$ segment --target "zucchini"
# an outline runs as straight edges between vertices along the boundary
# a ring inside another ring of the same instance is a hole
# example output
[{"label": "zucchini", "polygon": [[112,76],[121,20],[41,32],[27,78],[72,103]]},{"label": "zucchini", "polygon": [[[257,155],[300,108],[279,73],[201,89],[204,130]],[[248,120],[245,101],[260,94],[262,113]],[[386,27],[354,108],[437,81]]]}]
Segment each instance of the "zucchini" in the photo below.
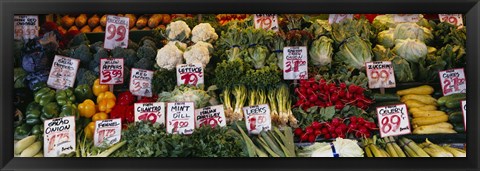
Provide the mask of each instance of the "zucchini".
[{"label": "zucchini", "polygon": [[429,95],[433,93],[434,91],[433,87],[432,87],[428,85],[423,85],[421,86],[415,87],[407,89],[397,91],[397,95],[404,96],[402,95],[412,94],[425,95]]},{"label": "zucchini", "polygon": [[416,100],[422,103],[430,105],[437,105],[437,100],[429,95],[420,95],[410,94],[402,97],[400,101],[404,102],[408,100]]},{"label": "zucchini", "polygon": [[452,100],[448,100],[445,104],[446,107],[452,109],[461,108],[461,100],[463,99],[450,99]]},{"label": "zucchini", "polygon": [[460,133],[464,133],[465,131],[465,129],[463,123],[455,123],[453,124],[454,128],[453,128],[456,132]]},{"label": "zucchini", "polygon": [[34,144],[37,138],[37,136],[35,135],[30,135],[32,136],[27,136],[29,137],[24,138],[16,143],[15,142],[14,148],[14,152],[15,154],[19,154],[27,148],[33,144]]},{"label": "zucchini", "polygon": [[428,104],[425,104],[416,100],[407,100],[404,102],[408,108],[414,108],[426,106]]},{"label": "zucchini", "polygon": [[377,102],[383,102],[398,101],[400,100],[400,96],[399,96],[395,94],[382,94],[376,93],[374,94],[373,95],[373,99]]},{"label": "zucchini", "polygon": [[42,148],[42,142],[38,141],[37,141],[21,152],[20,157],[32,157],[39,153]]},{"label": "zucchini", "polygon": [[449,115],[449,122],[454,123],[463,123],[463,114],[460,110],[460,112],[454,112],[450,114]]},{"label": "zucchini", "polygon": [[447,122],[448,120],[448,115],[439,115],[441,116],[425,117],[413,118],[412,121],[413,124],[416,125],[420,126],[429,125],[435,124],[443,122]]},{"label": "zucchini", "polygon": [[461,100],[466,99],[466,93],[456,93],[458,94],[453,94],[446,96],[440,97],[437,101],[438,105],[442,106],[447,104],[445,103],[450,100],[456,99],[457,100]]}]

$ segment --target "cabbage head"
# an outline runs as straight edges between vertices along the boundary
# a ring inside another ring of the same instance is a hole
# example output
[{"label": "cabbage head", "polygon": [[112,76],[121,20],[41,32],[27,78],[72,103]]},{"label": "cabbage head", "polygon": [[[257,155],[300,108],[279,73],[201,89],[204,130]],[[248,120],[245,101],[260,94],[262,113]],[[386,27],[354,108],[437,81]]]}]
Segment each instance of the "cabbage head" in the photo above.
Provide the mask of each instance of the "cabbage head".
[{"label": "cabbage head", "polygon": [[427,47],[424,42],[421,41],[416,39],[407,39],[403,40],[399,38],[396,42],[395,48],[393,50],[395,53],[408,61],[412,62],[417,63],[423,58],[425,58],[428,53],[428,51]]},{"label": "cabbage head", "polygon": [[371,62],[372,60],[373,55],[372,51],[371,44],[370,42],[364,40],[357,36],[353,36],[353,37],[348,38],[345,43],[344,43],[339,47],[339,51],[336,53],[335,60],[338,61],[342,62],[356,69],[361,69],[365,67],[365,62]]},{"label": "cabbage head", "polygon": [[377,38],[377,42],[387,48],[391,48],[395,45],[395,41],[394,36],[395,29],[390,28],[390,29],[382,31],[378,34]]},{"label": "cabbage head", "polygon": [[332,60],[333,50],[333,40],[325,36],[323,36],[318,39],[314,41],[313,42],[311,47],[309,51],[309,55],[312,63],[313,65],[317,65],[324,66],[330,64]]},{"label": "cabbage head", "polygon": [[395,40],[400,39],[408,39],[406,38],[413,39],[418,39],[421,41],[425,41],[424,32],[424,30],[420,26],[415,23],[400,23],[395,27],[394,38]]}]

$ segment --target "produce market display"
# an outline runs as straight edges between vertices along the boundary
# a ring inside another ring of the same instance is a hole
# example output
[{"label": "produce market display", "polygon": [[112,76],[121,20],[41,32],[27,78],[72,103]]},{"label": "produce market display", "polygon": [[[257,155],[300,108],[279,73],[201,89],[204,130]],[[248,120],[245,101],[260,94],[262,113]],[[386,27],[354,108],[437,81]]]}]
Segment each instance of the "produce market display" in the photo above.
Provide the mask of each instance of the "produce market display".
[{"label": "produce market display", "polygon": [[[466,94],[465,68],[466,64],[466,24],[455,25],[440,18],[419,14],[414,19],[395,14],[355,14],[340,20],[335,14],[308,15],[294,14],[262,15],[252,14],[55,14],[54,21],[41,22],[38,36],[33,39],[14,40],[14,62],[15,113],[14,152],[16,157],[466,157],[466,141],[452,137],[465,136]],[[373,87],[377,85],[393,85],[393,87]]]}]

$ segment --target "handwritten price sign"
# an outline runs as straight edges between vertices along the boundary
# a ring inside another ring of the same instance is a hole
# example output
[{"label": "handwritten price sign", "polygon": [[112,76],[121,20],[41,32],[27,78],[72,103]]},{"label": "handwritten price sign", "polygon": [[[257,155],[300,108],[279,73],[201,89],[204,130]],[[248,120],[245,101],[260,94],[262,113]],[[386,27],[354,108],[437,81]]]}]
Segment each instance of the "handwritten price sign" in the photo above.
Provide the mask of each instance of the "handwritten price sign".
[{"label": "handwritten price sign", "polygon": [[243,109],[244,112],[247,129],[251,134],[258,134],[263,130],[269,130],[271,129],[271,125],[270,110],[268,104],[261,104],[261,105],[245,107]]},{"label": "handwritten price sign", "polygon": [[464,128],[466,132],[466,100],[462,100],[461,102],[462,112],[463,114]]},{"label": "handwritten price sign", "polygon": [[15,15],[14,18],[14,39],[18,40],[27,39],[32,39],[38,36],[39,32],[38,20],[38,16],[36,15]]},{"label": "handwritten price sign", "polygon": [[392,88],[396,87],[396,85],[393,66],[391,62],[389,61],[381,61],[377,62],[367,62],[366,65],[367,76],[369,81],[369,87],[370,89],[379,88]]},{"label": "handwritten price sign", "polygon": [[107,18],[106,28],[105,32],[104,47],[106,49],[113,49],[116,47],[127,48],[128,46],[129,30],[129,18],[127,17],[123,17],[108,15]]},{"label": "handwritten price sign", "polygon": [[131,93],[137,96],[141,96],[152,97],[152,90],[151,81],[153,77],[153,71],[146,70],[134,68],[132,68],[130,82],[129,91],[130,89]]},{"label": "handwritten price sign", "polygon": [[192,102],[176,102],[174,103],[167,103],[167,121],[166,125],[167,133],[174,134],[192,134],[195,128],[195,119],[194,115],[195,115],[194,103]]},{"label": "handwritten price sign", "polygon": [[145,120],[150,122],[153,123],[165,124],[165,103],[163,102],[156,102],[152,103],[136,103],[134,104],[135,112],[135,121],[141,121]]},{"label": "handwritten price sign", "polygon": [[381,107],[377,107],[377,111],[378,121],[380,128],[381,137],[394,136],[402,135],[411,133],[409,117],[408,118],[407,108],[405,104],[401,104],[399,105],[385,106]]},{"label": "handwritten price sign", "polygon": [[331,14],[329,15],[329,19],[328,19],[330,24],[336,23],[340,23],[342,21],[346,19],[353,19],[353,14]]},{"label": "handwritten price sign", "polygon": [[123,59],[115,58],[101,58],[100,61],[100,84],[123,84],[124,79],[123,81],[124,75],[123,76],[124,69],[124,61]]},{"label": "handwritten price sign", "polygon": [[277,14],[255,14],[254,17],[254,24],[256,29],[263,28],[261,29],[269,30],[278,31],[279,28],[278,23],[278,18]]},{"label": "handwritten price sign", "polygon": [[398,23],[405,22],[418,22],[420,19],[420,14],[394,14],[394,22]]},{"label": "handwritten price sign", "polygon": [[122,127],[121,120],[120,118],[116,119],[99,120],[95,122],[94,143],[95,146],[108,147],[115,144],[119,142],[121,138],[121,131]]},{"label": "handwritten price sign", "polygon": [[57,157],[63,154],[68,154],[75,151],[76,144],[76,140],[75,117],[73,116],[67,116],[69,117],[55,118],[50,120],[46,120],[44,123],[44,153],[44,157]]},{"label": "handwritten price sign", "polygon": [[451,94],[462,93],[466,93],[466,81],[465,77],[464,70],[463,68],[457,68],[459,69],[454,69],[442,71],[439,72],[439,75],[443,92],[443,95],[446,96]]},{"label": "handwritten price sign", "polygon": [[178,86],[183,85],[192,85],[196,86],[200,84],[204,84],[204,74],[203,65],[199,63],[197,64],[184,64],[178,65],[176,66],[177,74],[177,84]]},{"label": "handwritten price sign", "polygon": [[224,106],[222,105],[217,105],[215,106],[207,107],[195,110],[196,125],[196,129],[197,128],[204,126],[211,126],[212,128],[217,126],[224,127],[226,126],[226,119],[224,111]]},{"label": "handwritten price sign", "polygon": [[439,14],[439,18],[441,22],[446,22],[456,26],[463,26],[463,19],[461,14]]},{"label": "handwritten price sign", "polygon": [[284,69],[283,71],[284,79],[287,80],[307,79],[308,77],[308,69],[307,60],[308,62],[307,53],[307,47],[305,46],[295,46],[293,47],[284,47],[283,52],[284,56],[283,65]]},{"label": "handwritten price sign", "polygon": [[77,71],[79,66],[80,60],[62,56],[56,55],[55,56],[51,69],[50,74],[47,81],[47,85],[53,88],[58,89],[65,89],[74,85]]}]

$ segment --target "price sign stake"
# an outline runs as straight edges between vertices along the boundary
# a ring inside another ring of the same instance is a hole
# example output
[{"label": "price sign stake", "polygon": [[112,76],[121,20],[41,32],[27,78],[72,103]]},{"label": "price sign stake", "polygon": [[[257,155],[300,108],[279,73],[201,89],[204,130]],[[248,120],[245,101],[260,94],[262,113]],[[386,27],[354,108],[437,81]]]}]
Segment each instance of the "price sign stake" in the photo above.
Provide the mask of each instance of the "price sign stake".
[{"label": "price sign stake", "polygon": [[116,47],[127,48],[128,46],[129,32],[129,18],[127,17],[122,17],[110,15],[107,15],[107,20],[105,32],[104,47],[106,49],[113,49]]},{"label": "price sign stake", "polygon": [[305,46],[296,46],[292,47],[284,47],[283,52],[284,57],[283,62],[284,71],[283,69],[284,80],[288,80],[307,79],[308,77],[308,68],[307,61],[308,63],[307,52],[307,47]]},{"label": "price sign stake", "polygon": [[458,69],[453,69],[442,71],[439,72],[439,75],[443,92],[443,95],[446,96],[451,94],[462,93],[466,93],[466,81],[465,77],[464,70],[463,68],[456,68]]},{"label": "price sign stake", "polygon": [[45,157],[58,157],[64,154],[69,154],[75,152],[76,146],[76,137],[75,120],[75,116],[67,116],[69,117],[53,118],[55,119],[45,120],[44,125],[44,129],[43,148]]},{"label": "price sign stake", "polygon": [[393,105],[389,106],[377,107],[377,114],[381,137],[404,135],[405,134],[410,134],[411,132],[409,117],[407,112],[407,108],[405,104],[401,104],[397,105]]},{"label": "price sign stake", "polygon": [[244,107],[243,110],[245,116],[245,120],[248,132],[251,134],[258,134],[263,130],[267,131],[271,129],[271,123],[270,110],[268,104],[263,104],[261,105]]},{"label": "price sign stake", "polygon": [[262,28],[263,29],[268,30],[272,30],[276,32],[277,32],[279,28],[278,23],[278,18],[277,14],[254,14],[254,24],[256,29]]}]

